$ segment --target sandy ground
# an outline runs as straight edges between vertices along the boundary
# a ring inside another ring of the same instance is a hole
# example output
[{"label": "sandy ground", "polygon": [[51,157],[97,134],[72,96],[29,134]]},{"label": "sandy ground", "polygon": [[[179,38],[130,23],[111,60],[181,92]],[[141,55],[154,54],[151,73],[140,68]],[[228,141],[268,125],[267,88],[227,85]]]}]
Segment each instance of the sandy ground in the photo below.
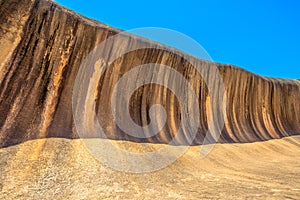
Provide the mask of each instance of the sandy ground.
[{"label": "sandy ground", "polygon": [[[116,171],[102,164],[90,155],[80,140],[52,139],[29,141],[22,144],[0,149],[0,169],[1,173],[0,186],[0,199],[265,199],[300,199],[300,137],[290,137],[282,139],[248,144],[218,144],[206,158],[200,160],[199,153],[200,147],[190,147],[186,153],[174,163],[163,169],[155,172],[142,174],[134,174]],[[139,151],[142,146],[155,149],[164,145],[146,144],[138,144],[130,142],[113,142],[124,148],[129,148],[133,151]]]}]

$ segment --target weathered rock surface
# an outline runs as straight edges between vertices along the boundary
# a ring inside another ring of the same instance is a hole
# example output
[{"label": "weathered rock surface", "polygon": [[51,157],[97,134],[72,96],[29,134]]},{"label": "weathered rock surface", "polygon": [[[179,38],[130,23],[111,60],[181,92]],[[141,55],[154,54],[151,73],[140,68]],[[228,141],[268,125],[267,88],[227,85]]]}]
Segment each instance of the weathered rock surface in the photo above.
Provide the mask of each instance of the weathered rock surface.
[{"label": "weathered rock surface", "polygon": [[[101,42],[121,31],[95,21],[85,18],[50,1],[44,0],[0,0],[0,114],[0,147],[12,145],[32,139],[51,137],[78,138],[72,112],[72,94],[75,78],[83,61],[92,50]],[[233,66],[206,62],[192,57],[197,62],[203,65],[217,65],[224,83],[227,97],[225,124],[219,142],[247,142],[260,141],[300,134],[300,82],[295,80],[267,78],[254,74]],[[200,115],[199,119],[200,127],[193,144],[201,144],[208,128],[209,116],[207,105],[209,100],[207,87],[203,79],[189,63],[174,53],[172,49],[168,51],[153,49],[143,49],[128,53],[121,58],[115,61],[100,80],[96,97],[96,109],[100,123],[106,131],[109,139],[122,139],[140,142],[167,143],[172,137],[180,123],[180,105],[173,93],[163,87],[155,85],[147,85],[137,90],[131,98],[130,114],[133,120],[138,124],[144,126],[149,123],[148,108],[158,103],[166,107],[168,119],[166,125],[160,133],[153,137],[142,139],[127,135],[116,126],[110,108],[110,100],[113,88],[120,77],[135,66],[146,63],[158,63],[170,66],[184,76],[194,88],[196,94],[199,98]],[[128,35],[125,39],[130,43],[146,42],[150,41]],[[186,139],[184,134],[181,143],[185,145]],[[166,81],[172,81],[171,77],[165,76]]]},{"label": "weathered rock surface", "polygon": [[[177,161],[165,168],[155,172],[139,174],[135,174],[116,171],[97,161],[86,149],[78,139],[71,140],[59,138],[52,138],[28,141],[20,144],[0,149],[0,199],[23,199],[27,200],[44,199],[70,200],[79,199],[143,199],[147,200],[158,199],[172,200],[177,199],[190,200],[207,199],[249,199],[264,200],[299,199],[300,193],[300,167],[299,162],[300,150],[300,136],[295,136],[263,142],[238,144],[216,144],[212,152],[202,160],[199,156],[199,152],[202,146],[193,146],[181,157]],[[117,146],[131,152],[143,153],[147,150],[153,150],[167,146],[163,144],[135,143],[124,141],[112,141]],[[130,165],[125,158],[121,165]],[[102,139],[91,139],[100,144]]]}]

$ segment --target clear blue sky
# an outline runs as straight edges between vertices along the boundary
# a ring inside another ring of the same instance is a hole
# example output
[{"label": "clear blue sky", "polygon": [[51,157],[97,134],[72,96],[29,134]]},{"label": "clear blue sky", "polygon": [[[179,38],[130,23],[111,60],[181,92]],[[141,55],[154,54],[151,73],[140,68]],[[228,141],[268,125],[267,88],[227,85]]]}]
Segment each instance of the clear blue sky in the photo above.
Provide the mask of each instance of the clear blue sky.
[{"label": "clear blue sky", "polygon": [[88,0],[84,1],[64,0],[57,0],[55,1],[79,13],[107,24],[120,29],[125,30],[143,27],[161,27],[175,30],[187,35],[195,40],[205,48],[214,61],[224,63],[233,64],[259,74],[273,77],[292,78],[300,79],[300,1],[296,0],[187,0],[183,1],[157,0],[148,1],[138,0],[125,0],[121,1],[109,0]]}]

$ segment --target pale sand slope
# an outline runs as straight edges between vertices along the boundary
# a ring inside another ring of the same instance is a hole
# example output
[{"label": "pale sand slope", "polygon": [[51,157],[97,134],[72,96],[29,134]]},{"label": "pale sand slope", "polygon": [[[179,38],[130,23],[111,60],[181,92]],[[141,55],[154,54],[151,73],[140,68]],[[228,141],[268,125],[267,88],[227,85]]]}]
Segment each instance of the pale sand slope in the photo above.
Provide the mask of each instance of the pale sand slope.
[{"label": "pale sand slope", "polygon": [[[144,174],[133,174],[118,172],[107,167],[96,160],[85,149],[80,140],[52,139],[29,141],[16,146],[0,149],[1,190],[0,199],[300,199],[300,136],[264,142],[245,144],[218,144],[206,158],[201,160],[199,156],[200,147],[191,147],[178,161],[164,169],[156,172]],[[129,142],[114,142],[138,151],[144,146],[156,148],[160,145],[140,144]]]}]

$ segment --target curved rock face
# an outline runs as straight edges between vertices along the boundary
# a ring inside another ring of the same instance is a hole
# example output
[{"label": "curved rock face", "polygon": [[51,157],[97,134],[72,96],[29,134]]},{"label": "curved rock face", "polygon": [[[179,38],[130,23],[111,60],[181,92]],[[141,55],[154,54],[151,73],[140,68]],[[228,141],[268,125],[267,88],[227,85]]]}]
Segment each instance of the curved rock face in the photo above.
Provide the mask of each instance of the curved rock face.
[{"label": "curved rock face", "polygon": [[[104,40],[121,32],[95,21],[80,16],[50,1],[42,0],[25,0],[21,1],[13,0],[8,1],[0,0],[0,108],[0,146],[4,147],[31,139],[51,137],[78,138],[72,111],[72,97],[75,80],[82,63],[91,51]],[[131,136],[122,131],[117,125],[111,111],[111,100],[114,87],[121,77],[136,66],[147,63],[154,63],[167,65],[184,76],[194,90],[199,102],[199,128],[193,144],[202,144],[211,119],[210,108],[214,103],[214,95],[210,95],[203,77],[194,69],[191,63],[181,57],[181,53],[169,48],[162,49],[148,48],[130,52],[115,60],[94,85],[97,89],[94,94],[97,117],[107,136],[112,139],[121,139],[140,142],[167,143],[172,139],[181,122],[180,104],[177,97],[167,88],[154,84],[149,84],[139,88],[131,95],[129,110],[132,120],[140,126],[145,126],[150,123],[149,118],[149,108],[155,104],[162,104],[166,109],[167,118],[162,130],[156,136],[141,138]],[[205,61],[186,55],[200,66],[216,66],[223,80],[227,98],[227,102],[220,106],[224,109],[224,124],[219,142],[249,142],[260,141],[300,134],[300,82],[295,80],[277,79],[262,77],[233,66],[213,63]],[[129,45],[136,45],[140,43],[153,43],[154,46],[159,44],[132,35],[124,35],[124,41]],[[188,127],[181,137],[179,144],[186,144],[189,136]],[[168,73],[161,73],[165,81],[176,84]],[[214,76],[208,71],[207,73],[214,81]],[[97,69],[91,74],[97,76]],[[113,51],[108,47],[107,52]]]}]

